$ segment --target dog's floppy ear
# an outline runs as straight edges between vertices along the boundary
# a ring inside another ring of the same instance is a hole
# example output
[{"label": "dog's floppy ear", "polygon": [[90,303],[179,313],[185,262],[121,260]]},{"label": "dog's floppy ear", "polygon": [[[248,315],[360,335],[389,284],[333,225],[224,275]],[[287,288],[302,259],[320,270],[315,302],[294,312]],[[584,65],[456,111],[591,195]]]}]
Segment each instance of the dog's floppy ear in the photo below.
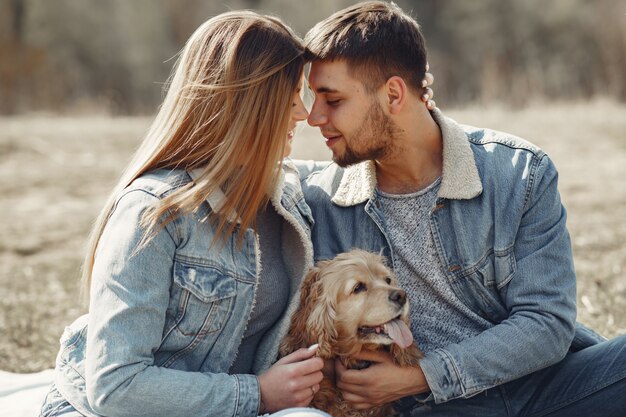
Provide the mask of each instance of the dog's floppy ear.
[{"label": "dog's floppy ear", "polygon": [[335,297],[325,291],[319,276],[322,272],[318,272],[318,276],[316,281],[312,286],[312,290],[315,294],[314,297],[315,301],[309,301],[310,309],[306,325],[306,331],[313,340],[319,344],[318,352],[318,356],[324,359],[333,358],[338,336],[336,325],[336,302]]},{"label": "dog's floppy ear", "polygon": [[318,355],[321,357],[330,357],[331,336],[335,330],[332,322],[329,323],[329,318],[331,311],[323,304],[326,304],[322,298],[323,290],[322,282],[319,280],[321,270],[328,261],[318,262],[317,266],[312,268],[306,276],[300,289],[300,304],[293,316],[289,332],[281,344],[280,351],[280,355],[284,356],[300,348],[309,346],[319,342]]},{"label": "dog's floppy ear", "polygon": [[306,331],[307,325],[307,321],[311,311],[319,296],[313,288],[314,284],[317,282],[320,269],[314,266],[305,277],[300,289],[300,303],[292,318],[291,325],[288,333],[281,343],[280,350],[280,355],[284,356],[302,347],[307,347],[317,342],[311,339]]}]

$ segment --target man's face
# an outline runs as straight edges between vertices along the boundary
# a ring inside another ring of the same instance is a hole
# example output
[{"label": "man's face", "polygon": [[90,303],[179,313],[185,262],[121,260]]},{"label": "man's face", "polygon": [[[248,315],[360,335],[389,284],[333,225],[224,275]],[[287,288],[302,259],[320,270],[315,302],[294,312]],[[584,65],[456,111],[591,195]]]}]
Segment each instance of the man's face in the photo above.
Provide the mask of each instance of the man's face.
[{"label": "man's face", "polygon": [[324,62],[318,61],[312,63],[309,78],[309,85],[316,96],[308,118],[309,124],[320,128],[322,134],[326,139],[326,145],[333,151],[333,159],[339,166],[346,166],[366,160],[381,159],[390,153],[395,130],[394,125],[381,106],[379,95],[368,92],[363,84],[349,74],[346,62],[342,61]]}]

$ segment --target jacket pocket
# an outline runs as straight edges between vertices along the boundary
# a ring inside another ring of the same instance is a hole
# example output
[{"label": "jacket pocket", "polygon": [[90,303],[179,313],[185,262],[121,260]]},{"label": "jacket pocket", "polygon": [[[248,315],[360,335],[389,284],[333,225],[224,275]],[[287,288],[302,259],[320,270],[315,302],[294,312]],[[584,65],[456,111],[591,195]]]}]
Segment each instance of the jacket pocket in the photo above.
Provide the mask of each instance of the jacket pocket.
[{"label": "jacket pocket", "polygon": [[237,283],[234,278],[213,267],[196,265],[176,260],[174,264],[174,274],[171,298],[167,313],[166,334],[174,330],[184,336],[201,336],[221,330],[230,312],[237,288]]},{"label": "jacket pocket", "polygon": [[506,295],[507,285],[513,277],[516,267],[513,251],[500,252],[496,253],[492,251],[478,261],[473,267],[467,268],[462,277],[455,282],[455,287],[458,296],[472,310],[479,315],[493,323],[499,323],[509,315],[504,301]]}]

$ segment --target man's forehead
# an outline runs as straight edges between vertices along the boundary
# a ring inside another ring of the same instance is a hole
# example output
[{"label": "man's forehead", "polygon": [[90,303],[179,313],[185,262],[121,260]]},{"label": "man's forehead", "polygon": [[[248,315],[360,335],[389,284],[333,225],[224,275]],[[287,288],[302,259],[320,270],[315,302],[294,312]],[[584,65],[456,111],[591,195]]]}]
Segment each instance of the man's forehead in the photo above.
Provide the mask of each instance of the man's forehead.
[{"label": "man's forehead", "polygon": [[360,84],[360,82],[350,76],[346,61],[337,60],[335,61],[316,61],[312,62],[308,77],[308,81],[310,88],[316,92],[325,93],[337,92],[344,89],[351,84]]}]

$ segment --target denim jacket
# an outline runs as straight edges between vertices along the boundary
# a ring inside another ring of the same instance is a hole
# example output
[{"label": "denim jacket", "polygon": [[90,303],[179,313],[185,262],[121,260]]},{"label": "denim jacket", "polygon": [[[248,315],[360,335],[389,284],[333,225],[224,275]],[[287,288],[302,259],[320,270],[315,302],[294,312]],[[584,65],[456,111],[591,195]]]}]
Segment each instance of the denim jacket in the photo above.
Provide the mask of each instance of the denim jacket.
[{"label": "denim jacket", "polygon": [[[234,360],[255,300],[255,293],[261,265],[258,239],[252,229],[246,230],[242,247],[237,246],[236,238],[211,246],[215,231],[207,217],[219,207],[223,195],[218,189],[197,211],[181,216],[159,231],[145,248],[134,252],[145,231],[138,226],[142,215],[159,200],[192,181],[195,173],[182,170],[159,170],[141,176],[122,192],[115,205],[99,243],[94,266],[89,314],[78,319],[63,333],[55,374],[55,383],[60,393],[80,412],[88,416],[105,415],[126,416],[257,416],[261,397],[258,382],[255,375],[229,375],[228,371]],[[257,374],[268,368],[277,358],[278,344],[288,328],[291,316],[299,300],[297,293],[300,282],[313,260],[310,231],[313,222],[310,210],[304,201],[297,170],[287,163],[271,203],[285,221],[280,245],[284,252],[285,266],[291,277],[290,302],[284,315],[265,335],[258,349],[253,368]]]},{"label": "denim jacket", "polygon": [[[576,350],[603,340],[600,336],[576,323],[576,282],[569,235],[566,226],[566,214],[557,191],[557,171],[548,156],[539,148],[517,137],[496,131],[459,125],[436,110],[431,113],[440,127],[443,138],[443,173],[437,201],[430,214],[430,225],[438,256],[449,284],[458,298],[477,314],[493,323],[494,327],[475,337],[427,353],[420,364],[431,389],[431,394],[418,399],[439,403],[458,398],[470,397],[487,389],[530,373],[560,361],[570,349]],[[382,251],[393,264],[394,254],[390,246],[385,221],[376,198],[376,174],[373,162],[368,161],[343,169],[334,164],[303,179],[303,190],[316,222],[312,235],[316,262],[356,247],[377,252]],[[303,176],[309,167],[302,164],[298,166]]]}]

